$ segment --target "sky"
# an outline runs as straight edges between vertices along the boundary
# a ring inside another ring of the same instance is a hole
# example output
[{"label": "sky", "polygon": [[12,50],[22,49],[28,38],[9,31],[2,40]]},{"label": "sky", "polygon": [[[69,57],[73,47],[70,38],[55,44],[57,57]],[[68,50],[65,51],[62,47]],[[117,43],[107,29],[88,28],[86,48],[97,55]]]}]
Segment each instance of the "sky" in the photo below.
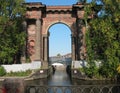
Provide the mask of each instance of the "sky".
[{"label": "sky", "polygon": [[63,24],[54,24],[54,25],[50,27],[49,32],[50,32],[49,43],[49,55],[52,56],[56,56],[58,54],[64,55],[68,53],[71,53],[71,31],[68,26],[67,26]]},{"label": "sky", "polygon": [[[58,54],[64,55],[68,53],[71,53],[72,49],[71,51],[71,31],[69,27],[63,24],[54,24],[54,25],[50,27],[49,32],[50,32],[49,43],[49,54],[50,58],[52,56],[56,56]],[[42,2],[42,4],[49,5],[72,5],[77,3],[79,1],[77,0],[26,0],[26,2]]]},{"label": "sky", "polygon": [[26,2],[42,2],[42,4],[51,5],[68,5],[77,4],[75,3],[79,0],[26,0]]}]

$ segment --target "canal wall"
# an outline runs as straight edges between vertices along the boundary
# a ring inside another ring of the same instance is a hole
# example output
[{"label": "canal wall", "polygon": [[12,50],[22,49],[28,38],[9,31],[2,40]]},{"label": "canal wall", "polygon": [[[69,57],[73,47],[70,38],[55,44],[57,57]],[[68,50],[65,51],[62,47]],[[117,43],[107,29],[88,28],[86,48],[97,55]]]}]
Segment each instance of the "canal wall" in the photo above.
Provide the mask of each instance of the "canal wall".
[{"label": "canal wall", "polygon": [[79,71],[79,69],[74,69],[76,68],[72,69],[71,70],[71,76],[74,80],[74,78],[84,80],[88,79],[87,78],[87,77],[84,73]]},{"label": "canal wall", "polygon": [[26,86],[27,86],[25,82],[28,81],[26,82],[33,80],[42,79],[46,79],[44,78],[48,79],[46,78],[52,74],[52,67],[47,68],[49,69],[41,69],[37,70],[30,75],[31,76],[23,77],[4,77],[0,78],[3,80],[0,82],[1,83],[0,88],[0,93],[27,93],[25,92]]},{"label": "canal wall", "polygon": [[72,61],[72,68],[81,68],[87,66],[87,62],[85,61]]},{"label": "canal wall", "polygon": [[52,74],[53,72],[52,67],[47,68],[49,69],[39,69],[37,70],[26,79],[26,80],[30,79],[34,79],[32,80],[42,78],[46,78]]}]

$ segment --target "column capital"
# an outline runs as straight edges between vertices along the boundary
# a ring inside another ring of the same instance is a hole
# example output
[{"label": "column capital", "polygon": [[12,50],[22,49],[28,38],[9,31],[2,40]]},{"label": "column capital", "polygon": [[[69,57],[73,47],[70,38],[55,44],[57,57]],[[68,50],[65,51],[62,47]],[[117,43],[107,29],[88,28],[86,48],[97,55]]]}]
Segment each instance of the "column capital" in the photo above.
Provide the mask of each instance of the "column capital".
[{"label": "column capital", "polygon": [[23,25],[27,25],[27,21],[25,19],[22,23]]},{"label": "column capital", "polygon": [[38,23],[39,25],[41,21],[40,20],[40,19],[36,19],[36,26]]},{"label": "column capital", "polygon": [[50,36],[47,34],[43,34],[43,37],[47,37],[46,38]]},{"label": "column capital", "polygon": [[71,34],[72,39],[73,38],[76,37],[75,34]]},{"label": "column capital", "polygon": [[37,24],[40,25],[38,24],[42,25],[43,23],[42,19],[38,19],[40,18],[36,19],[36,26]]},{"label": "column capital", "polygon": [[23,21],[22,23],[24,31],[26,31],[27,27],[27,21]]},{"label": "column capital", "polygon": [[36,20],[41,21],[43,20],[40,18],[38,18],[34,20],[38,21]]}]

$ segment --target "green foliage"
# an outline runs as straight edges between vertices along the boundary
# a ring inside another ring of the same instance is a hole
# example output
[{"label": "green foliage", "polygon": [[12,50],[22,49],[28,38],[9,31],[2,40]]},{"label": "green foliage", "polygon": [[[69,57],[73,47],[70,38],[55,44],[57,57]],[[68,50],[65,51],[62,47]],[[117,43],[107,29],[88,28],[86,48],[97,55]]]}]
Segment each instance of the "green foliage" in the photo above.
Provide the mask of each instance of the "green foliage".
[{"label": "green foliage", "polygon": [[8,73],[4,76],[27,76],[31,74],[33,72],[30,70],[26,70],[28,71],[25,71],[13,72]]},{"label": "green foliage", "polygon": [[62,55],[59,53],[56,55],[59,57]]},{"label": "green foliage", "polygon": [[18,59],[19,59],[19,55],[20,57],[22,50],[21,52],[21,48],[24,44],[25,38],[25,32],[23,32],[22,25],[22,23],[24,19],[23,17],[25,9],[24,8],[22,5],[22,3],[25,1],[23,0],[1,0],[0,3],[0,11],[1,9],[0,18],[0,62],[5,63],[12,63]]},{"label": "green foliage", "polygon": [[98,69],[95,64],[94,62],[90,62],[90,65],[88,67],[84,67],[85,74],[89,77],[92,78],[96,78],[99,73],[98,74]]},{"label": "green foliage", "polygon": [[117,71],[120,75],[120,64],[117,68]]},{"label": "green foliage", "polygon": [[114,67],[113,64],[111,61],[112,64],[106,63],[105,63],[100,67],[99,71],[101,75],[105,78],[111,78],[109,79],[116,78],[117,74],[117,70],[115,69],[118,67]]},{"label": "green foliage", "polygon": [[[89,29],[87,29],[86,37],[87,55],[87,60],[89,65],[87,69],[85,70],[88,75],[90,75],[94,76],[96,72],[96,71],[104,77],[108,78],[112,78],[116,77],[117,73],[117,68],[120,63],[120,28],[120,5],[119,0],[99,0],[103,5],[103,7],[99,8],[98,9],[97,8],[96,3],[94,3],[98,0],[92,0],[92,3],[88,6],[86,6],[85,10],[86,12],[84,20],[87,25],[86,27],[90,26],[89,27]],[[102,10],[103,13],[102,16],[99,16],[93,19],[89,22],[88,21],[87,17],[92,11],[92,9],[93,9],[97,9],[98,10],[94,12],[96,12],[96,13]],[[95,66],[94,68],[94,60],[100,60],[102,61],[102,65],[100,69],[98,70],[97,71]],[[94,8],[90,9],[89,7],[94,7]]]},{"label": "green foliage", "polygon": [[96,77],[96,76],[98,72],[98,67],[97,69],[94,59],[95,61],[95,53],[92,45],[93,43],[93,41],[91,37],[91,30],[89,28],[88,15],[89,17],[92,13],[92,7],[94,6],[94,2],[92,2],[92,3],[84,7],[85,15],[84,16],[84,20],[86,28],[87,33],[86,34],[86,39],[85,37],[86,41],[86,45],[87,49],[86,48],[87,52],[87,57],[86,61],[88,62],[88,66],[86,67],[84,67],[84,72],[85,72],[87,76],[91,78]]},{"label": "green foliage", "polygon": [[5,71],[4,67],[0,66],[0,76],[4,76],[6,73],[6,69]]}]

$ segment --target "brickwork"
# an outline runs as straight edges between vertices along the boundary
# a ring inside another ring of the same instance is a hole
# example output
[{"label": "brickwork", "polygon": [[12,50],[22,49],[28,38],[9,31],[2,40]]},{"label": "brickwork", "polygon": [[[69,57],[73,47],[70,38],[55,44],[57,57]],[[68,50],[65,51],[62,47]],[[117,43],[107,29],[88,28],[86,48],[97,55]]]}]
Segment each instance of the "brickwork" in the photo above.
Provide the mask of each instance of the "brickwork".
[{"label": "brickwork", "polygon": [[[30,56],[31,60],[39,60],[43,62],[42,66],[46,66],[49,58],[49,28],[53,25],[57,23],[62,23],[66,25],[70,28],[71,32],[71,38],[72,42],[71,43],[72,49],[72,53],[71,53],[73,62],[75,60],[80,60],[84,58],[81,56],[85,55],[86,50],[85,47],[85,28],[84,24],[78,22],[81,21],[83,19],[84,15],[84,5],[78,3],[71,6],[48,6],[44,5],[41,3],[26,3],[26,7],[27,9],[26,14],[27,28],[28,38],[27,45],[29,45],[32,47],[28,47],[28,54],[30,51]],[[32,23],[34,24],[30,24],[30,22]],[[39,23],[39,24],[37,23],[38,21]],[[33,23],[32,21],[33,19]]]}]

